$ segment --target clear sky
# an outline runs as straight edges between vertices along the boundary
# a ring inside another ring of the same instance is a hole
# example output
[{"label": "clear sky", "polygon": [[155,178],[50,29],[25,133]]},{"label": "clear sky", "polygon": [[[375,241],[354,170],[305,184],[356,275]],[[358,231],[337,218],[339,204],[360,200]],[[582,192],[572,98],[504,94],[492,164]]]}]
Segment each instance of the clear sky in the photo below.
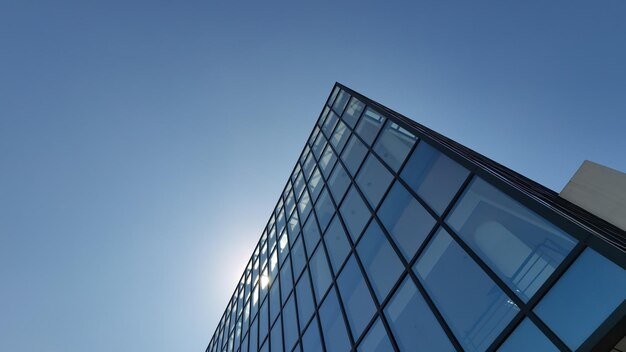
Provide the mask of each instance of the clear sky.
[{"label": "clear sky", "polygon": [[590,1],[424,1],[363,3],[295,2],[132,1],[51,1],[5,0],[0,2],[0,351],[199,351],[204,350],[266,221],[334,82],[338,81],[559,192],[585,158],[626,172],[626,2],[622,0]]}]

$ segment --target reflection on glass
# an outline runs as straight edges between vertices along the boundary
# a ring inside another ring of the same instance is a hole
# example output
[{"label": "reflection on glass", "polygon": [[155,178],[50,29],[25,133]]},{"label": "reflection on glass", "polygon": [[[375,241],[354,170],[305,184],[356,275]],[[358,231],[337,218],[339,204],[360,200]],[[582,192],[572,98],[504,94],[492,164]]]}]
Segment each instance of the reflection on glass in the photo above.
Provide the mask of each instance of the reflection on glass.
[{"label": "reflection on glass", "polygon": [[273,326],[271,332],[271,337],[270,341],[271,345],[270,351],[273,352],[282,352],[283,350],[282,331],[281,321],[279,318]]},{"label": "reflection on glass", "polygon": [[371,206],[375,209],[389,186],[394,177],[373,154],[370,154],[363,165],[356,178],[356,182],[363,193],[369,202]]},{"label": "reflection on glass", "polygon": [[296,286],[299,319],[301,326],[304,326],[309,320],[313,314],[315,306],[315,302],[313,301],[313,297],[308,275],[304,274],[298,282]]},{"label": "reflection on glass", "polygon": [[302,348],[304,352],[317,352],[322,351],[322,344],[320,335],[317,323],[314,320],[307,328],[302,338]]},{"label": "reflection on glass", "polygon": [[354,186],[352,186],[340,208],[340,213],[354,243],[357,241],[363,229],[371,215],[369,210],[360,196]]},{"label": "reflection on glass", "polygon": [[539,303],[535,309],[537,314],[572,350],[576,350],[605,320],[626,298],[626,271],[592,249],[587,248]]},{"label": "reflection on glass", "polygon": [[320,232],[318,227],[316,221],[315,217],[309,217],[303,229],[304,239],[307,248],[308,248],[311,253],[315,247],[320,239]]},{"label": "reflection on glass", "polygon": [[316,214],[319,222],[320,228],[324,231],[335,211],[334,204],[333,206],[329,193],[325,188],[315,205]]},{"label": "reflection on glass", "polygon": [[[338,117],[335,113],[331,111],[328,116],[323,125],[322,130],[325,135],[329,137],[330,137],[333,130],[335,126],[338,121]],[[319,157],[319,153],[315,153],[317,154],[315,155]],[[315,152],[315,147],[314,150]]]},{"label": "reflection on glass", "polygon": [[397,172],[416,140],[416,137],[405,129],[394,123],[387,121],[386,125],[376,143],[374,147],[375,152],[395,171]]},{"label": "reflection on glass", "polygon": [[316,296],[318,303],[319,303],[330,286],[331,282],[331,274],[327,264],[326,257],[323,251],[322,246],[318,246],[317,249],[313,255],[309,264],[310,265],[311,275]]},{"label": "reflection on glass", "polygon": [[367,148],[357,137],[353,135],[350,139],[342,153],[341,157],[346,167],[352,176],[355,176],[364,158],[367,153]]},{"label": "reflection on glass", "polygon": [[416,199],[411,196],[401,183],[396,181],[380,208],[378,212],[379,218],[405,256],[406,260],[410,260],[431,230],[435,224],[435,220],[421,205]]},{"label": "reflection on glass", "polygon": [[358,339],[364,329],[370,321],[376,310],[376,308],[373,302],[365,281],[361,273],[354,256],[351,256],[339,276],[337,283],[339,288],[346,312],[354,338]]},{"label": "reflection on glass", "polygon": [[464,251],[450,236],[445,230],[440,229],[416,262],[414,269],[437,307],[463,347],[467,351],[484,351],[520,310],[489,277]]},{"label": "reflection on glass", "polygon": [[365,338],[361,342],[358,347],[357,352],[383,352],[392,351],[393,349],[390,342],[384,327],[379,318],[377,320],[368,332]]},{"label": "reflection on glass", "polygon": [[454,208],[446,221],[459,235],[499,276],[523,301],[528,301],[576,244],[573,238],[530,210],[481,179],[475,178]]},{"label": "reflection on glass", "polygon": [[337,203],[339,203],[343,197],[351,181],[347,173],[343,167],[338,162],[337,165],[334,169],[330,177],[328,182],[331,193]]},{"label": "reflection on glass", "polygon": [[539,352],[557,352],[560,350],[526,317],[522,322],[508,338],[498,350],[500,352],[524,352],[528,351]]},{"label": "reflection on glass", "polygon": [[322,171],[322,173],[324,177],[328,177],[337,159],[336,155],[335,155],[330,146],[329,144],[324,151],[319,161],[319,166]]},{"label": "reflection on glass", "polygon": [[356,128],[357,133],[367,144],[372,145],[372,143],[376,137],[382,125],[385,121],[385,118],[370,108],[367,108],[365,111]]},{"label": "reflection on glass", "polygon": [[328,296],[323,303],[320,309],[320,318],[327,352],[345,352],[350,350],[350,343],[348,339],[346,327],[343,320],[335,291],[336,290],[331,290]]},{"label": "reflection on glass", "polygon": [[282,311],[283,318],[284,336],[285,347],[287,351],[291,351],[293,347],[297,341],[299,332],[298,331],[298,324],[296,318],[295,305],[293,296],[290,296]]},{"label": "reflection on glass", "polygon": [[350,98],[350,96],[346,91],[342,90],[337,97],[332,107],[335,112],[337,112],[337,114],[341,114],[343,111]]},{"label": "reflection on glass", "polygon": [[339,153],[342,149],[350,135],[350,132],[347,127],[344,123],[340,121],[337,125],[331,139],[331,143],[335,149]]},{"label": "reflection on glass", "polygon": [[332,267],[334,272],[337,273],[342,264],[346,258],[350,250],[350,246],[343,228],[337,215],[335,215],[324,236],[324,240],[326,244]]},{"label": "reflection on glass", "polygon": [[355,128],[356,123],[365,107],[365,105],[357,99],[353,97],[350,101],[342,116],[343,121],[352,128]]}]

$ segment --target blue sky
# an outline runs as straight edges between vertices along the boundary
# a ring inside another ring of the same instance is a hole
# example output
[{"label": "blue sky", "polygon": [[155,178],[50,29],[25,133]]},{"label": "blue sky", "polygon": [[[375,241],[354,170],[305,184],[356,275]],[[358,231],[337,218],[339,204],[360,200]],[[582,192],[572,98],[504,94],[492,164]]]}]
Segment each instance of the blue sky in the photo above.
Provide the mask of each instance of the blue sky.
[{"label": "blue sky", "polygon": [[618,0],[597,1],[471,2],[285,3],[261,2],[222,4],[205,1],[51,1],[5,0],[0,6],[0,351],[203,351],[334,81],[340,82],[559,192],[585,158],[626,172],[626,20],[626,2]]}]

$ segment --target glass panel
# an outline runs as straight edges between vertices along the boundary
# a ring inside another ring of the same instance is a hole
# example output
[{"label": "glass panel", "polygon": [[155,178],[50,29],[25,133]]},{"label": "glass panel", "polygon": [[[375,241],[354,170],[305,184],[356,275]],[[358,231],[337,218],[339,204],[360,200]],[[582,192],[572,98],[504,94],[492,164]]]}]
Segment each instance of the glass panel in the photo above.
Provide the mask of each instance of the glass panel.
[{"label": "glass panel", "polygon": [[259,341],[263,341],[267,335],[268,333],[268,318],[269,320],[268,313],[269,315],[268,308],[268,300],[266,300],[261,304],[260,308],[259,323]]},{"label": "glass panel", "polygon": [[281,309],[281,304],[279,286],[279,282],[277,279],[273,284],[270,289],[270,322],[273,323]]},{"label": "glass panel", "polygon": [[301,173],[299,173],[295,181],[294,182],[294,188],[296,192],[296,194],[299,198],[304,188],[305,184],[303,174]]},{"label": "glass panel", "polygon": [[376,137],[382,125],[385,121],[385,118],[370,108],[367,108],[365,111],[356,128],[357,133],[367,144],[372,145],[372,143]]},{"label": "glass panel", "polygon": [[354,256],[352,255],[341,272],[337,282],[352,332],[354,339],[358,339],[376,311],[376,308],[373,302],[365,281],[361,273]]},{"label": "glass panel", "polygon": [[284,232],[279,241],[279,260],[281,264],[282,265],[287,257],[289,250],[288,238],[286,232],[285,234]]},{"label": "glass panel", "polygon": [[314,202],[321,191],[323,184],[322,178],[318,168],[316,168],[311,177],[308,183],[310,195]]},{"label": "glass panel", "polygon": [[290,352],[297,341],[299,333],[298,330],[298,323],[296,319],[295,302],[293,296],[290,297],[282,311],[283,318],[284,334],[285,349]]},{"label": "glass panel", "polygon": [[328,296],[323,303],[320,309],[320,318],[323,331],[327,352],[345,352],[350,350],[350,343],[348,339],[347,332],[341,313],[335,290],[331,290]]},{"label": "glass panel", "polygon": [[295,237],[298,235],[299,231],[299,224],[298,213],[294,212],[291,217],[288,224],[289,236],[290,240],[295,240]]},{"label": "glass panel", "polygon": [[332,106],[334,102],[334,101],[338,94],[340,90],[341,89],[337,86],[335,86],[327,103],[329,105],[327,106]]},{"label": "glass panel", "polygon": [[379,318],[375,323],[370,329],[366,336],[361,342],[358,347],[357,352],[384,352],[393,351],[389,338]]},{"label": "glass panel", "polygon": [[416,199],[411,196],[401,183],[396,181],[377,213],[381,221],[392,237],[404,255],[407,260],[411,259],[433,227],[436,221],[419,203]]},{"label": "glass panel", "polygon": [[[315,165],[315,159],[313,155],[309,153],[309,156],[308,156],[303,164],[303,173],[306,178],[308,178],[311,174]],[[325,143],[323,140],[323,136],[320,135],[318,138],[319,141],[321,138],[323,145],[322,143],[319,147],[319,152],[321,153],[323,147],[324,147]],[[316,155],[317,158],[320,155]]]},{"label": "glass panel", "polygon": [[345,122],[348,125],[353,129],[357,121],[365,107],[365,105],[357,99],[353,97],[350,101],[347,107],[342,116],[342,118]]},{"label": "glass panel", "polygon": [[324,151],[319,161],[319,166],[322,171],[322,174],[327,178],[332,170],[333,167],[337,159],[336,155],[335,155],[330,146],[329,144]]},{"label": "glass panel", "polygon": [[[328,116],[324,123],[322,130],[327,137],[330,137],[333,130],[335,126],[338,121],[338,117],[335,113],[331,111]],[[316,153],[316,156],[319,157],[319,153]],[[313,149],[315,153],[315,148],[313,148]]]},{"label": "glass panel", "polygon": [[403,180],[437,213],[442,214],[468,175],[469,171],[423,141],[421,141],[407,162],[401,174]]},{"label": "glass panel", "polygon": [[291,270],[291,265],[288,260],[282,268],[280,272],[281,297],[283,303],[286,301],[293,287],[293,282]]},{"label": "glass panel", "polygon": [[347,127],[344,123],[340,121],[335,129],[335,130],[331,139],[331,144],[334,146],[338,153],[340,152],[347,141],[348,137],[350,136],[350,132]]},{"label": "glass panel", "polygon": [[313,251],[320,239],[320,232],[318,227],[316,221],[315,217],[311,216],[307,221],[303,229],[304,238],[306,246],[309,251]]},{"label": "glass panel", "polygon": [[285,207],[287,214],[291,214],[291,213],[295,207],[295,199],[294,195],[292,191],[289,191],[285,201]]},{"label": "glass panel", "polygon": [[367,153],[367,148],[356,136],[352,135],[341,155],[341,157],[346,167],[352,176],[355,176],[364,158]]},{"label": "glass panel", "polygon": [[304,268],[306,259],[305,253],[302,244],[302,236],[299,236],[296,241],[295,241],[291,251],[292,263],[293,267],[294,277],[298,277]]},{"label": "glass panel", "polygon": [[282,352],[283,350],[282,332],[281,319],[278,319],[274,325],[273,325],[271,333],[271,346],[270,351],[273,352]]},{"label": "glass panel", "polygon": [[410,278],[407,277],[396,292],[385,309],[385,313],[391,330],[401,351],[407,351],[411,350],[413,346],[420,346],[420,350],[427,351],[456,351],[444,332],[439,323]]},{"label": "glass panel", "polygon": [[375,209],[389,186],[393,179],[392,175],[374,155],[370,154],[361,169],[355,181],[364,194],[371,206]]},{"label": "glass panel", "polygon": [[539,303],[535,309],[537,314],[572,350],[576,350],[604,321],[626,298],[626,270],[625,270],[588,247],[579,257]]},{"label": "glass panel", "polygon": [[322,343],[317,323],[314,320],[308,327],[304,334],[302,338],[302,347],[304,352],[317,352],[322,351]]},{"label": "glass panel", "polygon": [[523,301],[528,301],[576,244],[573,238],[480,178],[475,178],[454,208],[447,220],[448,223],[459,235],[498,275]]},{"label": "glass panel", "polygon": [[376,221],[371,221],[368,227],[356,248],[358,254],[379,301],[383,302],[401,274],[404,270],[404,266],[387,240]]},{"label": "glass panel", "polygon": [[365,226],[371,215],[369,210],[360,196],[354,186],[352,186],[341,206],[340,211],[342,217],[350,235],[355,243],[358,239],[360,234]]},{"label": "glass panel", "polygon": [[346,91],[342,90],[337,97],[332,107],[334,111],[336,111],[340,115],[343,111],[350,98],[350,96]]},{"label": "glass panel", "polygon": [[331,193],[336,202],[339,203],[342,199],[351,181],[347,173],[343,167],[338,163],[330,177],[328,182]]},{"label": "glass panel", "polygon": [[328,251],[332,267],[336,274],[350,252],[350,245],[347,240],[345,232],[337,215],[333,219],[324,236],[324,240]]},{"label": "glass panel", "polygon": [[324,231],[330,220],[335,211],[334,205],[333,205],[329,194],[326,188],[324,190],[320,197],[315,205],[316,213],[319,224],[322,231]]},{"label": "glass panel", "polygon": [[395,171],[397,172],[404,161],[406,157],[416,140],[416,137],[405,129],[394,123],[387,121],[386,125],[376,143],[374,149],[379,156]]},{"label": "glass panel", "polygon": [[298,282],[296,286],[297,299],[298,305],[298,310],[299,320],[302,326],[304,326],[312,316],[315,306],[313,299],[313,297],[308,275],[304,274]]},{"label": "glass panel", "polygon": [[312,208],[310,198],[307,191],[304,191],[300,200],[298,204],[300,214],[303,219],[306,219],[308,215]]},{"label": "glass panel", "polygon": [[413,268],[423,283],[430,296],[446,321],[466,351],[484,351],[520,310],[450,236],[445,230],[440,229],[420,257]]},{"label": "glass panel", "polygon": [[316,296],[318,303],[319,303],[330,286],[331,282],[331,274],[327,264],[326,257],[323,251],[322,245],[318,247],[311,260],[309,264],[310,265],[311,275]]},{"label": "glass panel", "polygon": [[538,352],[557,352],[560,350],[526,317],[522,322],[508,338],[498,350],[501,352],[525,352],[529,351]]}]

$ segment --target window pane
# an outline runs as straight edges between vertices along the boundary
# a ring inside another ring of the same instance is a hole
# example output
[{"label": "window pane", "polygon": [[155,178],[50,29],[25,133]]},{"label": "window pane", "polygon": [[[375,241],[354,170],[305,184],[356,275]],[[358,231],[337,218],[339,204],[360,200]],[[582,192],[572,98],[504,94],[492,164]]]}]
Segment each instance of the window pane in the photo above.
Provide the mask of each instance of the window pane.
[{"label": "window pane", "polygon": [[307,191],[305,191],[302,195],[298,204],[300,214],[304,220],[306,218],[311,210],[311,202]]},{"label": "window pane", "polygon": [[324,231],[330,220],[335,211],[334,205],[333,205],[328,192],[327,189],[325,189],[315,205],[316,213],[318,221],[322,231]]},{"label": "window pane", "polygon": [[449,216],[447,222],[459,235],[498,275],[523,301],[528,301],[576,244],[573,238],[480,178],[475,178]]},{"label": "window pane", "polygon": [[340,211],[341,215],[353,241],[355,243],[371,215],[369,210],[355,188],[352,186],[341,206]]},{"label": "window pane", "polygon": [[291,265],[288,260],[282,268],[280,274],[281,296],[283,304],[287,299],[288,295],[290,294],[293,287],[293,281],[291,271]]},{"label": "window pane", "polygon": [[362,112],[365,106],[365,105],[357,99],[353,97],[350,101],[342,116],[342,118],[346,124],[353,128],[355,127],[356,123]]},{"label": "window pane", "polygon": [[332,106],[334,102],[334,101],[338,94],[340,90],[341,89],[337,86],[335,86],[327,103],[329,105],[327,106]]},{"label": "window pane", "polygon": [[316,296],[318,303],[319,303],[328,289],[331,283],[331,276],[330,271],[328,267],[325,254],[324,254],[322,246],[319,246],[311,259],[310,263],[310,269]]},{"label": "window pane", "polygon": [[284,339],[286,351],[291,351],[293,347],[297,341],[299,333],[298,330],[298,324],[296,318],[295,306],[295,302],[293,296],[290,297],[282,311],[283,318],[284,334]]},{"label": "window pane", "polygon": [[385,227],[391,235],[407,260],[411,259],[428,234],[436,223],[435,219],[426,211],[416,199],[411,196],[401,183],[396,182],[393,186],[382,205],[377,214]]},{"label": "window pane", "polygon": [[350,350],[350,343],[348,339],[346,328],[342,317],[335,290],[331,290],[328,296],[323,303],[320,309],[320,318],[324,336],[324,340],[326,344],[326,350],[329,352],[345,352]]},{"label": "window pane", "polygon": [[311,198],[312,198],[314,202],[315,200],[321,191],[323,184],[322,178],[318,168],[316,168],[311,177],[308,183],[309,190]]},{"label": "window pane", "polygon": [[524,352],[528,351],[539,352],[558,352],[559,350],[527,317],[522,322],[508,338],[498,350],[500,352]]},{"label": "window pane", "polygon": [[340,153],[340,152],[347,141],[348,137],[350,136],[350,132],[347,127],[344,123],[340,121],[335,129],[335,130],[331,139],[331,143],[337,152]]},{"label": "window pane", "polygon": [[368,332],[365,338],[361,342],[358,347],[357,352],[383,352],[392,351],[393,349],[389,340],[389,338],[379,318],[377,320]]},{"label": "window pane", "polygon": [[367,147],[357,138],[353,135],[350,139],[342,153],[341,157],[346,167],[352,176],[355,176],[364,158],[367,153]]},{"label": "window pane", "polygon": [[438,214],[442,214],[470,172],[423,141],[421,141],[407,162],[401,174],[403,180]]},{"label": "window pane", "polygon": [[[303,170],[304,176],[308,178],[311,174],[315,165],[315,160],[312,154],[309,154],[309,155],[306,159],[303,165]],[[320,134],[316,141],[315,147],[315,151],[319,149],[319,153],[315,154],[317,155],[315,156],[319,158],[319,154],[321,154],[322,150],[322,149],[325,145],[325,141],[322,135]]]},{"label": "window pane", "polygon": [[375,292],[378,298],[379,302],[383,302],[391,289],[404,269],[404,266],[395,253],[376,221],[371,221],[366,231],[357,246],[356,249]]},{"label": "window pane", "polygon": [[389,186],[389,185],[393,179],[392,175],[374,155],[370,154],[366,160],[357,177],[356,182],[373,208],[375,209]]},{"label": "window pane", "polygon": [[299,232],[299,224],[298,213],[294,212],[291,217],[289,221],[288,226],[289,237],[291,240],[295,240],[295,238]]},{"label": "window pane", "polygon": [[296,192],[296,194],[299,198],[304,188],[305,185],[303,175],[302,173],[299,173],[295,181],[294,182],[294,189]]},{"label": "window pane", "polygon": [[358,339],[376,311],[376,308],[373,302],[365,281],[361,273],[354,256],[351,256],[342,271],[338,279],[338,285],[352,332],[354,339]]},{"label": "window pane", "polygon": [[539,303],[535,310],[537,314],[572,350],[577,349],[604,321],[626,298],[626,271],[606,258],[591,249],[586,249],[555,285]]},{"label": "window pane", "polygon": [[[338,121],[338,117],[335,113],[331,111],[327,117],[323,125],[322,130],[326,136],[330,136],[335,126]],[[319,153],[316,153],[316,156],[319,157]],[[313,149],[314,149],[315,152],[315,146]]]},{"label": "window pane", "polygon": [[319,165],[321,170],[324,177],[328,177],[337,159],[336,155],[335,155],[330,146],[327,146],[319,161]]},{"label": "window pane", "polygon": [[338,163],[332,173],[329,180],[329,187],[333,197],[338,204],[343,197],[351,181],[347,173],[343,167]]},{"label": "window pane", "polygon": [[268,313],[269,315],[268,308],[268,300],[266,300],[261,304],[260,308],[259,323],[259,341],[262,342],[266,337],[268,333],[268,318],[269,320]]},{"label": "window pane", "polygon": [[292,255],[292,263],[293,267],[294,277],[298,277],[302,271],[304,267],[306,259],[305,253],[302,244],[302,236],[299,236],[296,241],[295,241],[291,251]]},{"label": "window pane", "polygon": [[304,274],[296,286],[297,297],[298,301],[298,308],[299,320],[302,326],[304,326],[312,316],[315,307],[315,303],[313,301],[313,297],[308,275]]},{"label": "window pane", "polygon": [[385,118],[370,108],[367,108],[365,111],[356,128],[357,133],[367,144],[371,145],[379,131],[382,125],[385,121]]},{"label": "window pane", "polygon": [[317,225],[315,217],[311,216],[308,219],[303,229],[304,240],[306,245],[307,249],[312,252],[315,247],[320,239],[320,234],[319,229]]},{"label": "window pane", "polygon": [[402,351],[407,351],[412,350],[413,346],[420,346],[420,350],[427,351],[456,351],[449,340],[432,312],[417,289],[414,283],[407,277],[396,292],[385,309],[385,314],[391,329],[399,346]]},{"label": "window pane", "polygon": [[343,111],[350,98],[350,95],[346,92],[342,90],[337,97],[333,105],[332,109],[338,113],[336,114],[341,114]]},{"label": "window pane", "polygon": [[279,351],[277,352],[282,352],[283,350],[282,331],[281,321],[282,320],[278,319],[272,328],[271,335],[271,346],[270,351],[274,352]]},{"label": "window pane", "polygon": [[404,161],[411,148],[416,141],[416,137],[405,129],[394,123],[387,121],[386,125],[376,143],[374,149],[379,156],[393,169],[397,172]]},{"label": "window pane", "polygon": [[270,290],[270,322],[273,323],[281,309],[281,304],[279,286],[279,281],[275,280]]},{"label": "window pane", "polygon": [[463,347],[467,351],[484,351],[520,310],[488,276],[464,251],[450,236],[445,230],[440,229],[418,260],[414,268],[432,299]]},{"label": "window pane", "polygon": [[350,252],[350,246],[345,233],[338,216],[335,216],[332,221],[325,234],[324,235],[324,239],[329,255],[332,267],[336,274]]},{"label": "window pane", "polygon": [[320,335],[317,323],[313,320],[309,325],[302,338],[302,347],[304,352],[317,352],[322,351],[322,344]]}]

